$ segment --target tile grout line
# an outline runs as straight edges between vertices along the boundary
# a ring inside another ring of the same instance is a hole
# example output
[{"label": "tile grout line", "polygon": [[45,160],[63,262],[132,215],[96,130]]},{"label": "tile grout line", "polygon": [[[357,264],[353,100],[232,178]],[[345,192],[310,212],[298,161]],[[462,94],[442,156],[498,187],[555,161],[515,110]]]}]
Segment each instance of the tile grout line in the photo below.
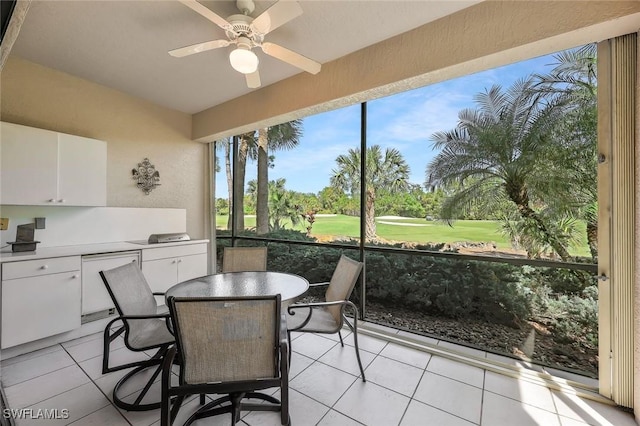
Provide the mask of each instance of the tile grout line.
[{"label": "tile grout line", "polygon": [[422,368],[422,373],[420,378],[417,383],[415,388],[409,398],[409,403],[403,412],[403,413],[400,419],[399,425],[401,424],[405,416],[412,401],[418,401],[414,399],[415,395],[419,386],[423,379],[425,375],[427,370],[426,369],[428,365],[431,360],[431,356],[430,356],[428,361],[424,368],[423,370]]},{"label": "tile grout line", "polygon": [[[434,374],[443,377],[448,378],[452,380],[457,381],[457,380],[427,370],[430,363],[434,356],[435,355],[431,355],[427,364],[423,370],[423,374],[420,381],[418,383],[410,400],[422,404],[462,420],[470,423],[474,425],[474,423],[464,418],[457,415],[458,414],[451,413],[443,409],[424,402],[419,400],[420,399],[415,398],[415,394],[420,383],[424,377],[427,373]],[[459,382],[467,385],[475,387],[475,386],[469,384],[464,382]]]},{"label": "tile grout line", "polygon": [[[102,407],[97,410],[90,413],[80,418],[84,418],[98,411],[103,409],[107,406],[111,406],[115,408],[119,415],[130,425],[132,424],[120,411],[109,398],[105,393],[95,382],[93,378],[91,378],[85,369],[68,353],[67,349],[63,347],[63,350],[67,353],[82,372],[86,375],[90,382],[100,393],[104,396],[108,403],[105,407]],[[99,356],[88,358],[91,359],[99,357]],[[79,418],[73,422],[80,420]],[[83,362],[88,360],[84,360]],[[71,425],[71,423],[67,425]]]}]

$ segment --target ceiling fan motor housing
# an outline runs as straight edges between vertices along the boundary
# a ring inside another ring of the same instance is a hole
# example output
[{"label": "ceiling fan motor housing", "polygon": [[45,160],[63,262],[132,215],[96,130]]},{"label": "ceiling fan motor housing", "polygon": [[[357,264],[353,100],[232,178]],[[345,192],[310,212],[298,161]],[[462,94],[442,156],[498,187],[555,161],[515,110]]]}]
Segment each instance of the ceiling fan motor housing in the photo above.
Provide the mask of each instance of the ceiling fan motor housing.
[{"label": "ceiling fan motor housing", "polygon": [[253,20],[250,16],[236,14],[226,18],[232,27],[232,30],[226,32],[227,36],[232,40],[236,40],[240,43],[240,38],[245,38],[253,42],[252,47],[262,42],[262,38],[260,34],[254,33],[250,26]]}]

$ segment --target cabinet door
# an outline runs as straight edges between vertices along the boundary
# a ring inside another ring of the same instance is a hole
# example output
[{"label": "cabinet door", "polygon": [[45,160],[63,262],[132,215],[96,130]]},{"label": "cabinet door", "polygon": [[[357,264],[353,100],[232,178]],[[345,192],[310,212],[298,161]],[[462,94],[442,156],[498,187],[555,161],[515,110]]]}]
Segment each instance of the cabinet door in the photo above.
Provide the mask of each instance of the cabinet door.
[{"label": "cabinet door", "polygon": [[1,347],[6,348],[72,330],[81,326],[81,284],[80,271],[67,272],[7,280],[2,281],[2,337]]},{"label": "cabinet door", "polygon": [[178,259],[178,282],[180,282],[207,275],[207,253],[182,257]]},{"label": "cabinet door", "polygon": [[85,206],[106,206],[107,147],[106,142],[77,136],[58,133],[58,154],[59,158],[58,177],[58,205]]},{"label": "cabinet door", "polygon": [[177,283],[177,267],[178,263],[176,258],[169,258],[142,262],[142,271],[153,293],[154,292],[164,292],[169,288]]},{"label": "cabinet door", "polygon": [[57,193],[57,170],[58,146],[57,133],[45,130],[3,122],[0,126],[0,156],[1,160],[0,173],[0,204],[29,205],[51,205],[56,201]]},{"label": "cabinet door", "polygon": [[135,253],[121,253],[109,255],[83,256],[82,263],[82,313],[83,315],[114,308],[112,300],[99,274],[100,271],[107,270],[133,262],[139,262],[139,255],[136,251]]}]

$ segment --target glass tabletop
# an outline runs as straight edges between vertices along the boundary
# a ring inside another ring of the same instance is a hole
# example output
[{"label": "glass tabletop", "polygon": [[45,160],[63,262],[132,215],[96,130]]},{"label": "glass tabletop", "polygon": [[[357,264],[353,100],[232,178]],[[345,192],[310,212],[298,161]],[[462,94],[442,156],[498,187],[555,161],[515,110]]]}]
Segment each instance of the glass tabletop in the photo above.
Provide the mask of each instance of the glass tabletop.
[{"label": "glass tabletop", "polygon": [[309,284],[305,278],[292,274],[277,272],[232,272],[204,276],[183,282],[170,287],[166,293],[165,297],[229,297],[260,296],[280,294],[283,303],[290,301],[303,294],[308,290]]}]

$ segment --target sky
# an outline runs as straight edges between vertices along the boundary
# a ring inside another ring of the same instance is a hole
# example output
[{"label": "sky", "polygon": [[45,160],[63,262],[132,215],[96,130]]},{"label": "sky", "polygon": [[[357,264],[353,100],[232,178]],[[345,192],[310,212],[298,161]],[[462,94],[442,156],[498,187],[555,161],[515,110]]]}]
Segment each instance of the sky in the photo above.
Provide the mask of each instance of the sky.
[{"label": "sky", "polygon": [[[552,54],[438,83],[367,102],[367,146],[377,144],[384,148],[395,148],[399,150],[410,167],[410,183],[424,184],[426,165],[438,153],[432,149],[431,135],[438,131],[447,131],[455,128],[459,111],[474,107],[473,95],[487,90],[497,83],[506,89],[517,80],[534,73],[544,74],[550,71],[555,61]],[[332,171],[336,166],[336,157],[360,146],[360,104],[303,118],[303,134],[297,147],[289,151],[269,152],[275,156],[274,167],[269,170],[269,179],[286,178],[286,189],[307,193],[317,193],[329,184]],[[227,198],[227,191],[224,161],[220,161],[221,170],[216,177],[216,198]],[[257,164],[248,159],[245,183],[255,178]]]}]

